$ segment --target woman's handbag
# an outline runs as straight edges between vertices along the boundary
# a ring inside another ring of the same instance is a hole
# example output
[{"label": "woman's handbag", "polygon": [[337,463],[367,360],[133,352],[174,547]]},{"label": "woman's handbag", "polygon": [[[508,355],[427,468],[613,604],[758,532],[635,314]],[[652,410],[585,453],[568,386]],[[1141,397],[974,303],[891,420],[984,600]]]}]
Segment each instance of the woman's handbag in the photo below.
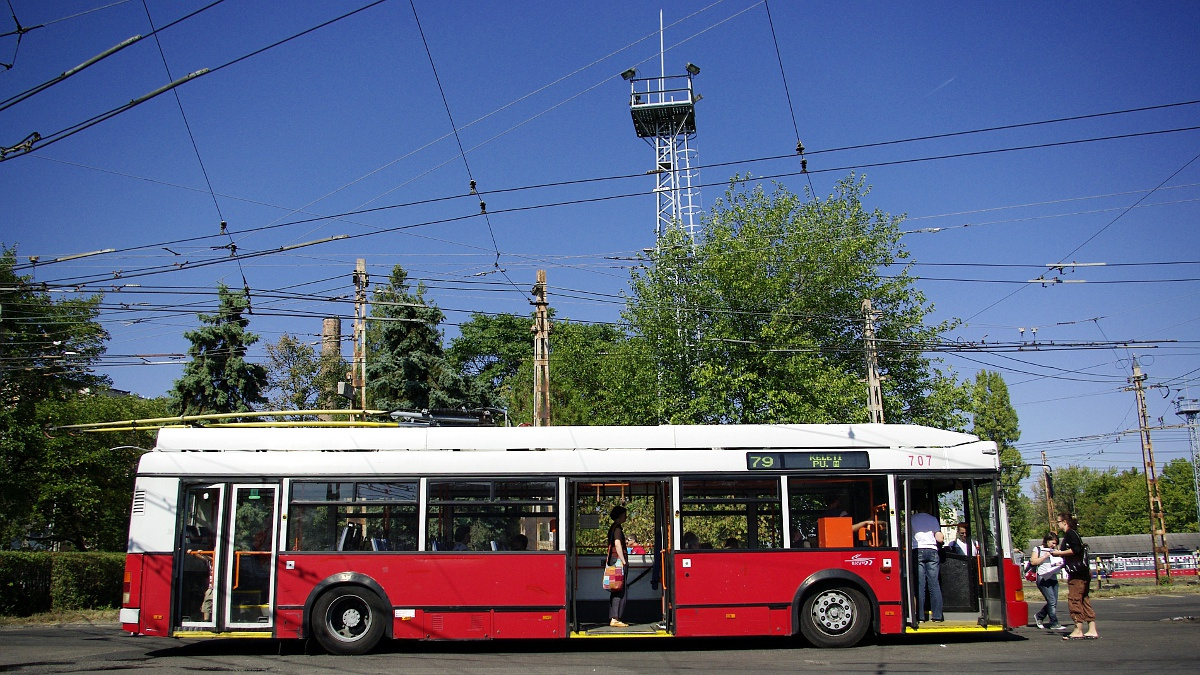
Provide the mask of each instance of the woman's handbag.
[{"label": "woman's handbag", "polygon": [[624,568],[619,560],[605,567],[602,583],[604,589],[610,591],[618,591],[622,589],[624,585]]},{"label": "woman's handbag", "polygon": [[[1026,562],[1024,572],[1024,577],[1026,581],[1032,582],[1036,582],[1038,578],[1037,567],[1030,562]],[[1032,553],[1037,556],[1043,555],[1041,547],[1035,547]]]}]

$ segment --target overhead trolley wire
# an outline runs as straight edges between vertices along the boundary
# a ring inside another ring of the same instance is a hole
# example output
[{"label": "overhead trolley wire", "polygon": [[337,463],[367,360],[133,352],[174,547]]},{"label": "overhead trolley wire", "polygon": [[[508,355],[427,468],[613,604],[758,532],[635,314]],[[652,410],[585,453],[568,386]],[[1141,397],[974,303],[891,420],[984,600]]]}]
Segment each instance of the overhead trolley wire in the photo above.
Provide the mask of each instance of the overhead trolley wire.
[{"label": "overhead trolley wire", "polygon": [[[1060,258],[1060,262],[1073,255],[1106,230],[1125,215],[1198,159],[1200,159],[1200,153],[1191,159],[1152,189],[1146,193],[1087,239],[1068,253]],[[968,321],[1000,304],[1025,289],[1019,288],[973,314],[964,321]]]},{"label": "overhead trolley wire", "polygon": [[[941,155],[847,165],[813,170],[813,172],[839,172],[856,169],[892,166],[914,163],[1055,147],[1078,144],[1183,132],[1199,130],[1200,126],[1191,126],[1045,143]],[[512,213],[547,208],[577,205],[644,196],[646,191],[633,192],[515,207],[492,211],[491,213]],[[398,204],[343,212],[338,214],[318,216],[245,230],[241,233],[262,231],[282,227],[402,208],[410,204]],[[368,232],[345,235],[339,238],[357,238],[400,231],[437,224],[445,224],[474,217],[477,213],[430,220],[374,230]],[[111,253],[119,253],[204,240],[214,235],[206,235],[160,243],[115,249]],[[761,180],[798,176],[803,172],[785,172],[755,177]],[[193,267],[198,265],[174,265],[152,268],[160,272]],[[515,187],[480,193],[481,195],[529,189],[529,187]],[[557,185],[604,180],[599,177],[545,185]],[[426,199],[419,202],[444,201],[470,195]],[[78,279],[94,279],[98,281],[107,277],[72,277],[62,281]],[[143,276],[144,269],[134,273],[122,273],[122,276]],[[723,186],[725,182],[711,182],[700,187]],[[21,265],[16,268],[25,269],[31,265]],[[972,318],[990,307],[976,313]]]},{"label": "overhead trolley wire", "polygon": [[[656,35],[658,31],[654,31],[581,67],[515,99],[459,127],[459,131],[465,130],[584,71]],[[319,202],[357,183],[454,135],[453,131],[441,136],[343,185],[308,203],[303,208]],[[469,153],[555,109],[569,101],[610,81],[610,76],[601,81],[486,140],[468,149]],[[450,159],[364,202],[360,207],[364,207],[441,167],[455,161]],[[725,1],[717,0],[712,3],[691,13],[668,25],[667,28],[673,27],[710,9]]]},{"label": "overhead trolley wire", "polygon": [[[818,170],[822,172],[843,171],[849,169],[873,168],[899,164],[957,158],[977,155],[1045,148],[1058,146],[1195,130],[1200,126],[1160,130],[987,150],[846,166]],[[342,218],[408,206],[422,205],[462,198],[470,193],[417,200],[388,206],[354,210],[330,215],[311,214],[313,218],[266,225],[241,231],[240,234],[263,231],[303,223]],[[1000,129],[1033,126],[1071,120],[1075,118],[1059,118],[1047,120],[956,132],[934,136],[914,137],[854,146],[845,146],[813,151],[809,154],[834,152],[857,148],[905,143],[943,136],[952,136],[981,133]],[[507,193],[556,187],[562,187],[609,181],[642,178],[643,173],[604,176],[525,185],[483,191],[479,195]],[[705,169],[786,159],[791,159],[795,155],[777,155],[728,161],[703,165],[697,168]],[[1082,118],[1117,115],[1155,109],[1197,104],[1198,100],[1076,116]],[[199,241],[210,237],[199,236],[113,250],[117,253]],[[196,189],[166,183],[153,179],[129,175],[104,169],[62,161],[66,164],[191,190]],[[790,177],[801,174],[791,172],[757,177],[763,179]],[[290,208],[223,195],[234,199],[298,212]],[[27,264],[16,269],[29,268]],[[49,161],[61,161],[45,157]]]},{"label": "overhead trolley wire", "polygon": [[[484,219],[495,252],[494,269],[498,271],[507,279],[507,274],[498,266],[501,255],[483,197],[478,194],[477,185],[464,149],[458,129],[456,125],[428,43],[419,19],[414,0],[409,0],[415,23],[431,68],[432,73],[440,95],[446,113],[468,177],[470,188],[469,193],[477,197],[481,214]],[[509,279],[514,287],[520,289]]]},{"label": "overhead trolley wire", "polygon": [[[154,29],[152,24],[152,32],[144,36],[140,35],[132,37],[107,50],[77,66],[45,82],[13,96],[0,102],[0,111],[8,108],[39,93],[129,46],[149,36],[155,36],[157,41],[157,34],[197,15],[225,1],[216,0],[209,4],[166,24],[160,28]],[[73,16],[78,16],[88,12],[84,12]],[[122,0],[123,3],[130,0]],[[42,25],[48,25],[54,21]]]},{"label": "overhead trolley wire", "polygon": [[0,162],[8,161],[16,157],[24,156],[34,151],[62,140],[113,117],[201,76],[217,72],[245,60],[371,8],[387,0],[376,0],[373,2],[258,49],[213,68],[203,68],[159,88],[150,93],[134,99],[127,103],[95,116],[89,119],[45,136],[35,132],[17,145],[5,148],[0,147]]},{"label": "overhead trolley wire", "polygon": [[[107,5],[86,10],[70,15],[51,20],[32,26],[21,27],[18,23],[18,29],[5,33],[0,33],[0,38],[15,35],[20,35],[31,31],[40,28],[88,14],[106,9],[130,2],[132,0],[118,0]],[[10,11],[12,9],[11,0],[9,0]]]},{"label": "overhead trolley wire", "polygon": [[769,6],[769,0],[764,0],[763,4],[765,8],[769,27],[781,75],[784,91],[792,121],[796,140],[796,152],[801,158],[801,166],[808,183],[811,194],[815,199],[816,193],[812,183],[811,176],[807,171],[807,162],[804,158],[804,147],[801,141],[795,112],[795,108],[790,95],[790,91]]},{"label": "overhead trolley wire", "polygon": [[[243,282],[243,287],[248,305],[247,310],[253,315],[253,310],[249,293],[249,286],[241,260],[237,253],[237,247],[231,235],[227,232],[226,222],[206,167],[180,97],[177,90],[172,91],[193,150],[215,208],[220,224],[220,231],[228,236],[229,240],[228,248],[231,256],[237,263],[239,274]],[[157,48],[169,80],[173,77],[166,56],[154,25],[154,21],[148,6],[147,0],[141,0],[147,19],[150,24]]]}]

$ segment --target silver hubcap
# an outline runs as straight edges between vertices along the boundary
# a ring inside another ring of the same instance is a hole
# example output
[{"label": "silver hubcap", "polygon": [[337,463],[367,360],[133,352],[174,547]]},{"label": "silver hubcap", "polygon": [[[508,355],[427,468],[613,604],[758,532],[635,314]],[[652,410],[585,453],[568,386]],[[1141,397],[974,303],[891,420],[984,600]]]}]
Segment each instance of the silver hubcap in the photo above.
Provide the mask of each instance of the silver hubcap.
[{"label": "silver hubcap", "polygon": [[371,617],[370,609],[362,599],[352,596],[347,596],[336,599],[330,606],[326,614],[327,618],[326,622],[331,635],[341,641],[352,642],[361,638],[370,627]]},{"label": "silver hubcap", "polygon": [[854,602],[846,595],[838,591],[824,591],[813,601],[811,613],[814,623],[827,632],[834,633],[846,630],[854,620]]}]

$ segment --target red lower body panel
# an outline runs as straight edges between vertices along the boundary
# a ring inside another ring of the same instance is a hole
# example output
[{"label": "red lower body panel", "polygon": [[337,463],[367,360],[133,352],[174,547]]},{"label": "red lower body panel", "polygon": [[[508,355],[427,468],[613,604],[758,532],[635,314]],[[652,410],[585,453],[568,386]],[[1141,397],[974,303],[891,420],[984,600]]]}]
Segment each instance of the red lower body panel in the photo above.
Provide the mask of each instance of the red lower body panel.
[{"label": "red lower body panel", "polygon": [[141,554],[142,566],[139,625],[136,633],[147,635],[168,636],[170,632],[172,585],[172,574],[174,555],[170,553]]}]

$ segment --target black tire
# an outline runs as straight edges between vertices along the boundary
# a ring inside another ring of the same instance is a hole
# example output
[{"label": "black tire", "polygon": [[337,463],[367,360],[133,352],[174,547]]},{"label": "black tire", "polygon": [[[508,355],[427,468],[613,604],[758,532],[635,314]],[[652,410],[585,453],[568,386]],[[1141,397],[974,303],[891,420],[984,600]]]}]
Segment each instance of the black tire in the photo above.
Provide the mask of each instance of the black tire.
[{"label": "black tire", "polygon": [[870,625],[870,604],[860,591],[846,587],[827,587],[816,591],[806,597],[802,605],[799,618],[801,634],[814,646],[824,648],[850,647],[858,643],[865,635]]},{"label": "black tire", "polygon": [[378,596],[372,591],[356,586],[345,586],[332,589],[322,594],[313,605],[311,616],[312,634],[329,653],[341,655],[353,655],[364,654],[376,646],[383,635],[388,614]]}]

